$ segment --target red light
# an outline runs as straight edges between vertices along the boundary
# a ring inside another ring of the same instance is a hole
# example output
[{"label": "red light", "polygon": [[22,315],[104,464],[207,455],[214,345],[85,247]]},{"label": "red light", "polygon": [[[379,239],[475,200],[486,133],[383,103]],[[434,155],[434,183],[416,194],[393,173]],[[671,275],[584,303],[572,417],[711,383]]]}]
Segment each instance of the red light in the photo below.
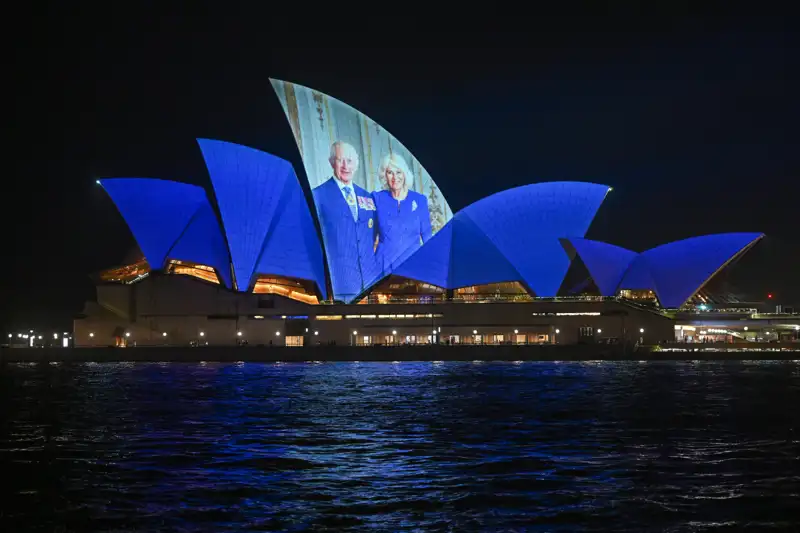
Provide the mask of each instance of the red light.
[{"label": "red light", "polygon": [[773,294],[772,293],[768,293],[768,299],[772,299],[773,298]]}]

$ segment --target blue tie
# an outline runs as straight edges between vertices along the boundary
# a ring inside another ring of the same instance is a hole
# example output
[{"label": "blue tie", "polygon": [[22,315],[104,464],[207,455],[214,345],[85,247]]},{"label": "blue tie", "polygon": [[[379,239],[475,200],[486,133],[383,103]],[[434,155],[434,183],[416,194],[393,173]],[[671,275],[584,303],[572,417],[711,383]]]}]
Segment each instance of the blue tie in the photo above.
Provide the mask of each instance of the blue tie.
[{"label": "blue tie", "polygon": [[358,215],[358,210],[355,198],[352,193],[352,190],[350,186],[346,186],[342,188],[345,193],[345,198],[351,211],[354,221],[357,221]]}]

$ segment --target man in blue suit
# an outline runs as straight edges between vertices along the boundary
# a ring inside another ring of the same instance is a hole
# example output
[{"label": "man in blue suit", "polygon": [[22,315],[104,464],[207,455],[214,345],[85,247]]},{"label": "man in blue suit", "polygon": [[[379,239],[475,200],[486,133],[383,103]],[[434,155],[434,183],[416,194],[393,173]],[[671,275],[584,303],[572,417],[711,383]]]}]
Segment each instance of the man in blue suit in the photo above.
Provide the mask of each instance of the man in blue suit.
[{"label": "man in blue suit", "polygon": [[350,302],[380,276],[381,272],[375,254],[375,248],[377,225],[375,219],[375,205],[370,193],[352,181],[359,165],[359,157],[354,147],[346,142],[337,141],[332,144],[329,161],[333,170],[333,176],[312,190],[322,230],[335,300]]}]

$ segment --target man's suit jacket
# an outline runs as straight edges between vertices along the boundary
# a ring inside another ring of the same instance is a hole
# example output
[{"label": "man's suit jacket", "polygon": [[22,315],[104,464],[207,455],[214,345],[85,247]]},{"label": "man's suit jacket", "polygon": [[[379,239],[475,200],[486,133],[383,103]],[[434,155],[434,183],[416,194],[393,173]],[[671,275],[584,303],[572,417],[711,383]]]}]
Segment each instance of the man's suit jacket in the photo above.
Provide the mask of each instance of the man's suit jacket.
[{"label": "man's suit jacket", "polygon": [[335,299],[350,302],[380,277],[381,273],[374,251],[377,227],[374,202],[367,191],[351,182],[358,210],[358,220],[354,221],[351,210],[336,182],[332,177],[312,190],[321,226]]}]

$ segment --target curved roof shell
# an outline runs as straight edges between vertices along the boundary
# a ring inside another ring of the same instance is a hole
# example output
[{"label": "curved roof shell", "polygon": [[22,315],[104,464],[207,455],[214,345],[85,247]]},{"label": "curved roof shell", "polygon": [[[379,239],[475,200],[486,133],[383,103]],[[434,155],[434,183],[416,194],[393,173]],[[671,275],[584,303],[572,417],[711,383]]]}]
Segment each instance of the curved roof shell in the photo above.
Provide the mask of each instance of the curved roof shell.
[{"label": "curved roof shell", "polygon": [[257,274],[269,274],[310,280],[316,283],[321,294],[326,298],[326,288],[323,255],[314,222],[293,167],[289,162],[267,153],[249,147],[217,140],[198,139],[215,193],[229,247],[237,289],[241,291],[252,290]]},{"label": "curved roof shell", "polygon": [[[434,237],[395,270],[395,274],[435,284],[449,289],[482,284],[509,281],[520,281],[537,296],[548,297],[556,295],[570,265],[570,258],[560,242],[561,238],[583,238],[610,188],[604,185],[580,182],[546,182],[523,186],[501,192],[480,200],[458,212],[442,231],[450,227],[448,235]],[[449,255],[440,249],[448,246]],[[447,276],[442,265],[446,260]]]},{"label": "curved roof shell", "polygon": [[228,254],[219,224],[204,190],[200,187],[174,181],[146,178],[111,178],[98,181],[111,198],[128,225],[138,245],[152,269],[162,269],[167,259],[171,258],[208,265],[215,268],[226,286],[231,287],[229,260]]}]

